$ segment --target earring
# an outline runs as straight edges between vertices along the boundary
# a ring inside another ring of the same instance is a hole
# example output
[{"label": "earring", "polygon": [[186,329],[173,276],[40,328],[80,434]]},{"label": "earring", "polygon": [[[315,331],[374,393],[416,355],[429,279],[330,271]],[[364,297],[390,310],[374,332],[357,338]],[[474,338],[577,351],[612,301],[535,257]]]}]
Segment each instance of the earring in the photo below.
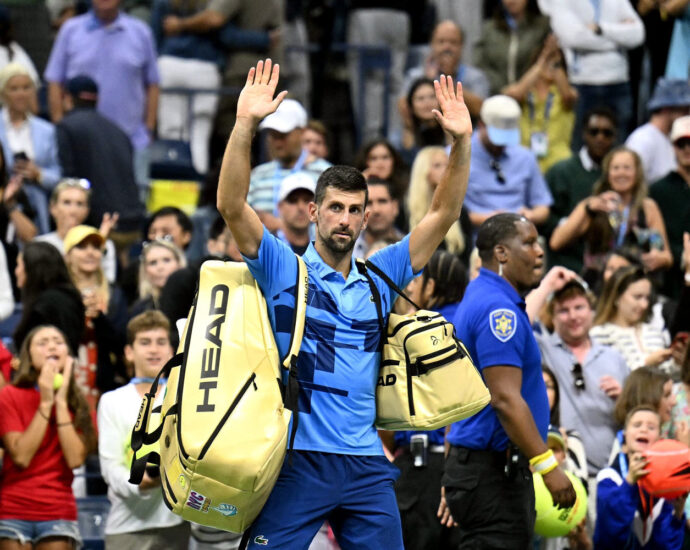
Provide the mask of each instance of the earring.
[{"label": "earring", "polygon": [[503,276],[503,265],[504,264],[500,263],[499,264],[498,276],[501,277]]}]

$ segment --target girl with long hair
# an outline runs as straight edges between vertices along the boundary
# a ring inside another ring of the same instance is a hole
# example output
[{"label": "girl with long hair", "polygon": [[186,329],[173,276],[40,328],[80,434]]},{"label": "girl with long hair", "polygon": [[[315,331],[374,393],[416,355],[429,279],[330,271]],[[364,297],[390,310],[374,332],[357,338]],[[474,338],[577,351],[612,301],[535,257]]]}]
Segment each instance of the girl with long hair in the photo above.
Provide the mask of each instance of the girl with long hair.
[{"label": "girl with long hair", "polygon": [[73,361],[65,335],[56,326],[44,325],[32,329],[23,342],[19,356],[19,368],[14,382],[0,390],[0,435],[6,452],[2,468],[2,483],[0,487],[0,549],[5,550],[22,550],[26,548],[25,541],[29,541],[36,549],[69,550],[77,547],[81,542],[77,525],[76,501],[71,486],[73,477],[72,470],[83,463],[88,452],[95,449],[96,437],[85,400],[76,385],[72,371]]}]

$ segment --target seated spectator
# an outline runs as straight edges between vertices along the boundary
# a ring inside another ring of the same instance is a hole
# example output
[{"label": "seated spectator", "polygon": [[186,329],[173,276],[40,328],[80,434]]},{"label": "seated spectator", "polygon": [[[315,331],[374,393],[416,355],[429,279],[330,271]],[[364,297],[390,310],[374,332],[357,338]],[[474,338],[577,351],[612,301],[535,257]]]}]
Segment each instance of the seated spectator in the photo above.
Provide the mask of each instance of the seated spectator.
[{"label": "seated spectator", "polygon": [[276,232],[276,236],[288,244],[296,254],[301,255],[305,252],[310,242],[310,225],[311,227],[309,204],[313,202],[316,184],[310,176],[300,173],[296,173],[288,176],[282,181],[280,189],[278,207],[281,229]]},{"label": "seated spectator", "polygon": [[592,328],[594,297],[578,280],[572,280],[553,294],[547,305],[547,311],[553,322],[554,331],[552,335],[541,334],[537,338],[544,362],[550,369],[558,383],[560,391],[560,421],[562,425],[579,433],[586,452],[587,459],[586,472],[593,478],[608,462],[609,451],[615,438],[616,428],[613,418],[614,405],[629,372],[625,359],[615,349],[602,345],[592,338],[590,332]]},{"label": "seated spectator", "polygon": [[683,244],[683,233],[690,230],[690,115],[676,119],[671,130],[671,139],[677,167],[650,188],[650,196],[657,203],[662,214],[667,231],[670,249],[673,256],[673,265],[666,275],[663,290],[666,295],[672,297],[676,297],[680,294]]},{"label": "seated spectator", "polygon": [[549,35],[536,61],[518,81],[505,87],[502,93],[515,99],[522,105],[521,129],[522,145],[531,149],[538,159],[541,172],[545,172],[554,164],[571,156],[570,145],[574,120],[573,107],[577,100],[577,92],[568,81],[564,64],[565,60],[554,36]]},{"label": "seated spectator", "polygon": [[653,498],[638,486],[638,481],[648,473],[644,452],[661,437],[659,413],[647,405],[642,405],[630,410],[625,421],[625,454],[627,467],[623,468],[616,460],[597,475],[597,521],[594,534],[595,548],[617,550],[625,547],[650,548],[681,548],[685,529],[685,496],[668,501],[662,498]]},{"label": "seated spectator", "polygon": [[407,163],[412,163],[419,149],[425,146],[446,144],[446,137],[433,112],[435,110],[439,111],[439,105],[435,94],[433,80],[425,78],[421,78],[412,82],[406,99],[405,108],[399,109],[403,123],[401,145],[401,154]]},{"label": "seated spectator", "polygon": [[397,242],[403,238],[404,234],[395,224],[399,211],[399,204],[392,191],[390,183],[371,176],[367,181],[368,188],[366,210],[368,217],[364,228],[355,242],[353,254],[355,258],[365,258],[371,246],[378,241],[387,241]]},{"label": "seated spectator", "polygon": [[75,373],[77,381],[84,392],[94,415],[100,394],[115,388],[123,383],[126,377],[121,359],[124,342],[124,331],[127,320],[127,310],[124,296],[119,288],[108,283],[101,266],[104,239],[95,228],[79,224],[67,233],[64,242],[65,261],[75,286],[80,291],[85,309],[85,330],[81,339]]},{"label": "seated spectator", "polygon": [[578,102],[576,108],[576,122],[573,134],[573,149],[577,150],[581,145],[580,139],[584,114],[592,108],[606,105],[614,111],[617,117],[619,138],[623,139],[629,133],[632,116],[632,96],[629,80],[627,50],[640,45],[644,40],[644,26],[629,0],[603,0],[595,5],[588,0],[551,0],[551,25],[561,47],[565,49],[570,82],[576,86],[578,93]]},{"label": "seated spectator", "polygon": [[65,335],[53,325],[35,327],[29,333],[21,348],[18,371],[13,384],[3,387],[0,393],[0,435],[5,450],[0,488],[0,537],[4,548],[49,548],[57,550],[70,550],[82,544],[77,522],[77,508],[71,485],[73,478],[72,470],[83,463],[87,454],[96,444],[96,435],[88,413],[88,407],[75,382],[72,368],[74,361]]},{"label": "seated spectator", "polygon": [[476,65],[486,74],[490,83],[490,94],[498,94],[508,85],[517,81],[527,72],[535,54],[540,48],[549,33],[549,20],[532,7],[527,0],[501,0],[496,4],[492,18],[484,23],[481,36],[474,53]]},{"label": "seated spectator", "polygon": [[[91,186],[89,180],[79,179],[66,178],[61,180],[51,193],[50,204],[50,212],[57,230],[36,237],[35,241],[48,242],[62,252],[64,245],[64,239],[67,233],[71,228],[84,223],[89,215],[89,206],[91,195]],[[117,260],[115,246],[111,240],[106,240],[102,263],[102,267],[110,284],[115,281],[117,269]],[[117,223],[117,216],[113,217],[107,214],[102,220],[102,233],[107,234],[113,223]]]},{"label": "seated spectator", "polygon": [[658,367],[668,373],[678,371],[671,358],[672,352],[667,334],[649,322],[651,307],[650,297],[652,289],[651,281],[640,267],[631,266],[616,271],[606,283],[599,301],[590,335],[595,342],[613,347],[623,356],[631,371],[643,366]]},{"label": "seated spectator", "polygon": [[2,145],[7,169],[13,173],[20,175],[27,184],[24,188],[37,214],[38,227],[41,233],[49,231],[49,225],[46,192],[53,188],[60,179],[61,173],[58,157],[55,127],[50,123],[31,114],[31,104],[36,85],[25,68],[19,64],[11,63],[0,71],[0,92],[3,104],[0,119],[0,141]]},{"label": "seated spectator", "polygon": [[676,168],[676,158],[671,140],[669,136],[675,120],[688,114],[690,106],[690,84],[686,81],[661,79],[657,81],[653,95],[646,106],[650,114],[649,121],[633,131],[624,144],[639,155],[642,161],[646,180],[650,186]]},{"label": "seated spectator", "polygon": [[[88,219],[88,224],[98,227],[107,213],[117,213],[119,217],[111,235],[119,250],[126,252],[134,239],[131,233],[138,233],[145,216],[144,207],[140,201],[133,165],[133,149],[127,134],[108,118],[102,115],[96,108],[100,96],[97,83],[88,76],[80,75],[67,81],[63,104],[65,115],[57,125],[57,136],[60,162],[65,176],[88,179],[91,186],[90,212]],[[127,258],[124,252],[121,257]]]},{"label": "seated spectator", "polygon": [[277,207],[280,184],[285,177],[293,173],[302,172],[313,178],[315,182],[323,171],[331,165],[328,161],[314,157],[302,147],[302,132],[307,123],[307,113],[299,102],[289,99],[283,101],[275,112],[264,119],[259,126],[259,130],[267,130],[267,142],[271,161],[255,167],[251,173],[248,195],[248,204],[256,210],[264,224],[271,231],[275,231],[279,228]]},{"label": "seated spectator", "polygon": [[[482,101],[489,96],[489,82],[485,74],[479,69],[463,62],[463,50],[466,44],[463,30],[455,21],[443,20],[436,25],[432,33],[430,43],[430,51],[422,66],[413,67],[406,72],[402,92],[409,97],[412,83],[421,78],[436,80],[441,73],[449,76],[456,82],[461,82],[463,86],[463,97],[470,113],[474,117],[478,116]],[[399,110],[408,110],[408,114],[402,115],[404,120],[409,114],[409,107],[404,106],[402,97],[398,102]]]},{"label": "seated spectator", "polygon": [[[409,190],[406,199],[406,206],[410,230],[417,226],[429,209],[433,194],[448,164],[448,156],[444,147],[436,146],[430,146],[422,149],[416,156],[411,171]],[[469,227],[462,228],[460,220],[452,225],[442,244],[449,252],[461,256],[467,249],[466,245],[467,241],[465,233],[469,233]],[[464,217],[468,225],[467,213],[463,210],[461,221]]]},{"label": "seated spectator", "polygon": [[464,204],[467,209],[473,227],[477,228],[487,219],[499,212],[510,212],[520,214],[536,225],[543,223],[549,215],[549,208],[553,201],[533,153],[520,145],[519,121],[521,113],[518,103],[510,97],[499,95],[487,99],[482,106],[478,129],[473,133],[469,182]]},{"label": "seated spectator", "polygon": [[15,349],[19,349],[30,331],[36,327],[49,324],[54,325],[65,335],[72,354],[77,352],[85,327],[85,308],[80,294],[73,283],[62,255],[55,247],[47,243],[32,242],[27,244],[17,258],[15,273],[17,285],[21,291],[22,315],[15,329],[13,337]]},{"label": "seated spectator", "polygon": [[[553,165],[544,176],[552,194],[554,202],[551,208],[549,217],[543,228],[545,235],[548,239],[561,220],[567,218],[579,202],[590,195],[593,186],[601,175],[601,162],[614,146],[616,135],[616,121],[614,113],[608,108],[591,109],[585,116],[583,124],[583,147],[569,158]],[[584,253],[583,243],[573,242],[557,251],[549,250],[548,259],[550,265],[562,265],[578,273],[582,271],[582,260]]]},{"label": "seated spectator", "polygon": [[[173,354],[170,342],[170,324],[162,312],[148,311],[131,319],[127,326],[127,343],[125,350],[127,361],[133,365],[134,378],[125,386],[103,394],[98,406],[99,446],[100,469],[108,487],[108,496],[111,506],[105,525],[106,548],[116,550],[129,550],[133,548],[159,548],[187,550],[189,540],[190,526],[178,516],[171,513],[163,501],[160,473],[157,466],[147,467],[142,481],[138,486],[128,483],[133,455],[130,442],[132,429],[137,420],[137,412],[145,393],[150,389],[152,381]],[[153,406],[161,405],[165,391],[164,385],[159,385]]]},{"label": "seated spectator", "polygon": [[329,132],[325,124],[318,120],[309,120],[302,133],[302,147],[316,158],[327,159],[329,155]]},{"label": "seated spectator", "polygon": [[639,156],[628,148],[618,147],[610,152],[603,161],[602,176],[593,188],[591,196],[581,201],[572,212],[553,232],[549,244],[555,252],[579,239],[585,239],[583,277],[592,286],[602,270],[605,256],[615,248],[626,245],[639,251],[646,269],[650,272],[667,269],[672,263],[664,221],[655,201],[647,197],[647,189]]},{"label": "seated spectator", "polygon": [[186,259],[183,252],[170,240],[164,239],[158,239],[145,243],[141,255],[139,273],[139,298],[130,309],[129,316],[131,318],[145,311],[159,309],[159,299],[161,291],[170,275],[179,269],[186,266]]}]

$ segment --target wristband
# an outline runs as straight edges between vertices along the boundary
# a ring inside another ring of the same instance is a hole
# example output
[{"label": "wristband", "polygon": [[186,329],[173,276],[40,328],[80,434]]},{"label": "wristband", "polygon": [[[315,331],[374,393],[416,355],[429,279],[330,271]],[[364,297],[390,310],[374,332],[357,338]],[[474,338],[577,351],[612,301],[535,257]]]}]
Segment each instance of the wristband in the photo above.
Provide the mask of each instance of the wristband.
[{"label": "wristband", "polygon": [[42,417],[47,421],[50,422],[50,417],[43,414],[40,408],[40,406],[37,410],[37,411],[40,415]]},{"label": "wristband", "polygon": [[534,473],[542,474],[542,476],[547,474],[553,470],[559,465],[555,457],[552,452],[551,456],[544,460],[533,466]]},{"label": "wristband", "polygon": [[541,463],[553,456],[553,451],[550,449],[543,453],[535,456],[530,459],[529,462],[530,466],[536,466]]},{"label": "wristband", "polygon": [[58,423],[56,425],[58,428],[66,426],[72,425],[72,422],[70,421],[66,421],[68,422]]}]

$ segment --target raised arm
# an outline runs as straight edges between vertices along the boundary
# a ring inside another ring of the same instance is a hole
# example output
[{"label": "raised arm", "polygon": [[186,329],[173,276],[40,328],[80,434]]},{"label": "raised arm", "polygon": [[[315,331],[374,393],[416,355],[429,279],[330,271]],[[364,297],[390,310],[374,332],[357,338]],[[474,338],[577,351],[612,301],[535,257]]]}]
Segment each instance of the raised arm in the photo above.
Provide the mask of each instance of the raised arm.
[{"label": "raised arm", "polygon": [[410,235],[409,247],[411,264],[415,271],[422,269],[445,236],[453,223],[459,219],[462,204],[467,188],[470,164],[470,140],[472,132],[472,126],[469,112],[464,102],[461,83],[457,83],[457,91],[453,87],[452,78],[441,75],[439,81],[433,81],[441,112],[434,110],[434,115],[443,129],[453,137],[448,167],[434,193],[429,210]]},{"label": "raised arm", "polygon": [[263,226],[257,214],[246,201],[250,178],[250,156],[252,139],[260,121],[265,117],[274,112],[287,94],[285,90],[274,97],[279,77],[279,65],[272,66],[271,59],[259,62],[249,70],[247,80],[238,100],[236,121],[224,154],[220,174],[217,195],[217,207],[235,238],[239,249],[245,256],[253,258],[257,256],[263,233]]}]

